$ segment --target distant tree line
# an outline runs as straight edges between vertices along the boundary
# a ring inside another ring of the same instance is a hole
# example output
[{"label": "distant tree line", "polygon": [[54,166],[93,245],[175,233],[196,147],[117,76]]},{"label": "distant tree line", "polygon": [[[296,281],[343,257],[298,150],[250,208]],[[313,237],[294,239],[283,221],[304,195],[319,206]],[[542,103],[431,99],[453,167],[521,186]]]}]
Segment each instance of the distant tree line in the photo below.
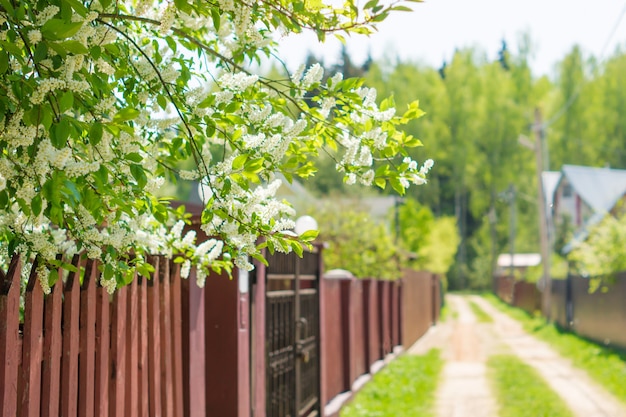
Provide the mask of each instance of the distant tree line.
[{"label": "distant tree line", "polygon": [[[424,141],[428,146],[410,150],[411,157],[421,163],[427,156],[435,159],[435,166],[430,173],[427,186],[409,190],[407,197],[416,199],[437,216],[455,217],[460,238],[455,263],[448,273],[450,287],[486,287],[490,284],[498,253],[507,252],[512,238],[516,252],[540,252],[537,214],[535,160],[533,152],[519,145],[518,135],[532,136],[534,108],[540,108],[545,122],[549,170],[559,170],[563,164],[626,168],[626,54],[621,47],[605,59],[585,55],[577,45],[556,65],[551,76],[535,76],[529,65],[532,53],[528,36],[522,38],[518,51],[511,51],[504,41],[498,55],[492,57],[477,49],[462,49],[437,68],[393,58],[369,59],[362,65],[355,64],[344,48],[338,64],[345,75],[365,77],[368,84],[374,86],[382,98],[393,94],[397,108],[402,109],[417,98],[427,115],[406,125],[407,132]],[[341,176],[334,173],[334,159],[332,155],[321,155],[320,170],[307,184],[310,189],[322,195],[359,193],[363,191],[344,184]],[[515,233],[511,236],[510,217],[513,204],[516,210]],[[506,192],[512,184],[518,192],[512,201]]]}]

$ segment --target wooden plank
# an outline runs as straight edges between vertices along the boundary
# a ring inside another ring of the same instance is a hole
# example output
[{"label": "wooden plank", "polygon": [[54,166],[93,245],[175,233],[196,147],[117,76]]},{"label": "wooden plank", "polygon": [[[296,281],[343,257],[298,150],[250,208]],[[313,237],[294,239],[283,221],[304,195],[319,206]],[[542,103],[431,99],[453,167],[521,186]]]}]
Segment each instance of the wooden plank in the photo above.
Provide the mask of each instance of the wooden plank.
[{"label": "wooden plank", "polygon": [[[79,328],[80,310],[80,271],[69,273],[64,290],[63,317],[63,325],[62,329],[63,339],[62,346],[63,352],[62,356],[61,379],[61,412],[64,417],[77,417],[78,407],[78,360],[80,345],[80,332]],[[78,254],[73,257],[72,263],[75,267],[80,268],[80,258]]]},{"label": "wooden plank", "polygon": [[140,329],[139,336],[139,367],[138,380],[140,399],[138,416],[145,417],[149,416],[149,384],[148,380],[149,376],[148,367],[148,320],[147,313],[148,309],[147,294],[147,288],[148,284],[145,278],[138,276],[137,278],[138,284]]},{"label": "wooden plank", "polygon": [[173,383],[172,354],[171,302],[169,270],[169,263],[164,257],[160,257],[160,267],[158,276],[159,280],[159,301],[161,313],[159,323],[160,323],[161,359],[161,398],[163,415],[167,417],[174,417]]},{"label": "wooden plank", "polygon": [[157,417],[162,417],[161,402],[161,384],[160,359],[161,355],[160,342],[160,330],[159,319],[160,315],[159,300],[159,258],[155,257],[151,257],[150,262],[154,265],[155,271],[148,283],[147,293],[148,301],[148,360],[149,382],[149,402],[150,416]]},{"label": "wooden plank", "polygon": [[125,397],[126,385],[125,375],[126,359],[126,337],[127,303],[127,287],[122,287],[117,289],[113,299],[111,322],[111,344],[110,365],[109,396],[109,417],[119,417],[124,416]]},{"label": "wooden plank", "polygon": [[60,386],[62,343],[61,325],[63,304],[63,290],[62,271],[59,271],[58,280],[51,289],[51,293],[45,298],[44,313],[44,355],[42,379],[42,417],[58,417],[60,414],[59,402],[60,404]]},{"label": "wooden plank", "polygon": [[80,347],[79,370],[79,399],[78,410],[79,416],[84,417],[93,416],[95,410],[94,406],[96,387],[95,371],[96,331],[96,311],[97,305],[96,288],[97,284],[96,282],[98,274],[96,262],[90,259],[87,262],[80,295]]},{"label": "wooden plank", "polygon": [[171,359],[173,367],[174,405],[174,416],[182,416],[184,412],[183,399],[183,374],[182,313],[182,302],[180,268],[180,264],[175,264],[170,261],[170,277],[172,320],[172,357]]},{"label": "wooden plank", "polygon": [[127,308],[127,324],[126,329],[127,333],[126,338],[127,345],[126,350],[126,381],[125,416],[137,416],[139,411],[138,407],[139,395],[138,387],[139,355],[139,324],[137,276],[135,274],[132,282],[128,285]]},{"label": "wooden plank", "polygon": [[23,356],[21,378],[19,385],[20,393],[20,416],[25,417],[36,417],[40,416],[41,398],[41,388],[43,349],[43,336],[44,294],[36,273],[36,264],[33,264],[25,292],[24,314]]},{"label": "wooden plank", "polygon": [[21,352],[19,348],[19,308],[20,286],[21,261],[19,256],[13,256],[6,275],[0,271],[0,359],[0,404],[0,411],[2,416],[17,416],[18,391],[17,387],[18,377],[18,369]]},{"label": "wooden plank", "polygon": [[95,357],[95,396],[94,400],[95,410],[96,417],[108,417],[109,413],[109,377],[110,337],[110,296],[102,286],[96,287],[96,334]]}]

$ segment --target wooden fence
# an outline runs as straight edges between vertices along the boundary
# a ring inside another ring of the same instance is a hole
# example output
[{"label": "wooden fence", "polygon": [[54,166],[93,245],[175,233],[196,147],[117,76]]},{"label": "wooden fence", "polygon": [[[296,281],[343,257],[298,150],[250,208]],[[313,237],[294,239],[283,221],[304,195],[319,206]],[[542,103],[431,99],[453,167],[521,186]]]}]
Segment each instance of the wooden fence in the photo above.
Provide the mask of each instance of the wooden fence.
[{"label": "wooden fence", "polygon": [[[100,275],[97,263],[87,262],[83,274],[58,272],[60,277],[49,295],[44,295],[33,266],[24,295],[20,295],[20,258],[14,257],[6,274],[0,270],[0,358],[0,416],[47,416],[77,417],[82,416],[118,417],[123,416],[199,416],[240,417],[265,415],[265,399],[270,386],[266,385],[265,310],[266,306],[265,267],[259,263],[255,274],[248,276],[236,270],[232,280],[227,275],[210,277],[205,288],[196,287],[193,268],[189,280],[180,279],[179,266],[159,256],[148,259],[156,270],[150,280],[136,276],[131,284],[110,295],[99,285]],[[319,285],[320,377],[321,410],[323,415],[333,415],[332,407],[324,410],[335,397],[352,393],[402,346],[410,346],[436,320],[440,300],[438,280],[433,274],[408,272],[402,281],[322,279]],[[20,318],[20,296],[24,301],[24,317]],[[72,262],[76,267],[82,261],[77,257]]]},{"label": "wooden fence", "polygon": [[[178,267],[157,256],[149,261],[156,269],[150,281],[137,276],[130,286],[118,289],[112,297],[98,284],[100,273],[95,263],[87,262],[82,283],[80,273],[70,273],[64,280],[61,272],[49,295],[45,297],[33,266],[24,297],[24,319],[20,324],[20,281],[21,259],[16,256],[12,260],[7,273],[0,272],[0,358],[0,415],[5,416],[147,416],[183,416],[183,363],[181,327],[181,283]],[[71,263],[77,267],[81,261],[76,256]]]},{"label": "wooden fence", "polygon": [[523,281],[515,280],[514,278],[503,276],[498,276],[495,281],[495,291],[497,296],[502,300],[509,304],[522,309],[532,315],[537,312],[541,312],[541,293],[538,289],[536,284]]},{"label": "wooden fence", "polygon": [[408,348],[436,322],[440,308],[440,289],[438,276],[430,273],[406,270],[401,281],[384,281],[365,279],[357,279],[348,274],[327,276],[323,279],[320,295],[324,313],[321,332],[322,378],[322,400],[326,405],[325,416],[337,416],[340,407],[376,372],[383,366],[383,361],[403,348]]}]

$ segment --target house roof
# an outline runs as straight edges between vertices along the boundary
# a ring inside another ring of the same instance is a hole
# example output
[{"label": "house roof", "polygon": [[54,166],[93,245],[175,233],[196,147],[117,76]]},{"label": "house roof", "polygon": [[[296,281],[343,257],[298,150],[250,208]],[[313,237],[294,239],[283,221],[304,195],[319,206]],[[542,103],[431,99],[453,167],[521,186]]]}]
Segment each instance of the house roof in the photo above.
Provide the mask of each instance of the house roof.
[{"label": "house roof", "polygon": [[564,165],[562,169],[563,176],[567,178],[568,181],[579,196],[586,203],[597,213],[605,213],[610,211],[626,192],[626,170],[568,165]]}]

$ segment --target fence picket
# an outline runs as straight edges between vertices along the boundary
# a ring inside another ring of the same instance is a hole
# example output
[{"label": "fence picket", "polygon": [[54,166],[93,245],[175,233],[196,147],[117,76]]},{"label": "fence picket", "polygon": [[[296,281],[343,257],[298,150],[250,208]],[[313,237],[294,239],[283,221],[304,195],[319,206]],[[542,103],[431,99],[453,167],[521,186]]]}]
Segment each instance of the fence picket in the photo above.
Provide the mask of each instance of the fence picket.
[{"label": "fence picket", "polygon": [[[62,331],[63,339],[62,346],[63,352],[62,356],[61,377],[61,412],[64,417],[72,417],[77,416],[78,406],[78,358],[80,346],[79,331],[80,303],[80,271],[69,273],[64,289],[63,316],[63,324]],[[79,255],[75,255],[72,262],[75,267],[80,267],[80,259]]]},{"label": "fence picket", "polygon": [[51,293],[46,297],[44,305],[44,355],[42,379],[42,417],[58,417],[60,414],[59,403],[60,405],[60,379],[61,371],[62,339],[61,326],[63,303],[63,290],[62,271],[58,271],[58,278],[51,290]]},{"label": "fence picket", "polygon": [[160,325],[160,344],[162,348],[161,355],[161,395],[163,415],[167,417],[174,417],[174,409],[172,377],[173,372],[172,367],[172,344],[171,339],[172,335],[171,322],[171,314],[169,268],[169,263],[164,257],[160,257],[160,268],[158,276],[159,282],[159,299],[161,312],[159,321]]},{"label": "fence picket", "polygon": [[95,380],[95,370],[96,366],[95,362],[96,340],[96,308],[97,304],[96,293],[97,266],[93,260],[88,260],[85,270],[82,287],[80,293],[80,346],[79,369],[79,397],[78,412],[81,417],[94,416]]},{"label": "fence picket", "polygon": [[180,265],[172,262],[170,264],[170,275],[169,275],[171,291],[171,297],[173,340],[171,361],[173,365],[174,404],[174,416],[182,416],[184,412],[183,399],[183,362],[182,339],[182,309],[181,290]]},{"label": "fence picket", "polygon": [[97,286],[95,290],[96,294],[96,332],[95,355],[95,396],[94,400],[95,410],[96,417],[108,417],[109,413],[109,379],[110,333],[110,306],[109,295],[103,286]]},{"label": "fence picket", "polygon": [[44,294],[36,273],[36,265],[33,265],[25,292],[24,315],[23,351],[22,370],[19,384],[20,396],[20,416],[25,417],[36,417],[40,416],[41,398],[41,386],[43,350],[43,338]]},{"label": "fence picket", "polygon": [[162,417],[161,401],[160,358],[161,358],[160,339],[160,330],[159,319],[160,315],[159,300],[159,284],[160,263],[158,257],[151,257],[150,260],[155,269],[152,277],[148,282],[147,294],[148,298],[148,358],[149,380],[149,398],[150,416],[157,417]]},{"label": "fence picket", "polygon": [[124,413],[126,386],[125,374],[126,360],[126,355],[125,351],[126,347],[127,301],[128,287],[117,288],[113,301],[111,324],[111,342],[110,365],[111,378],[109,382],[109,417],[121,417],[125,415]]},{"label": "fence picket", "polygon": [[6,275],[0,271],[0,359],[0,406],[0,410],[3,416],[10,416],[17,415],[17,401],[18,397],[17,386],[18,369],[20,356],[19,343],[19,306],[21,262],[19,256],[13,256]]},{"label": "fence picket", "polygon": [[125,415],[130,416],[138,416],[138,386],[139,346],[138,342],[139,330],[138,298],[137,277],[136,275],[128,286],[128,298],[127,296],[128,305],[126,331],[127,331],[126,340],[127,344],[126,349],[126,392]]},{"label": "fence picket", "polygon": [[148,366],[148,323],[147,310],[148,312],[147,287],[148,284],[146,278],[139,276],[138,281],[139,311],[139,318],[140,322],[139,331],[139,370],[138,375],[139,407],[138,417],[149,417],[149,384],[148,379],[149,375]]}]

